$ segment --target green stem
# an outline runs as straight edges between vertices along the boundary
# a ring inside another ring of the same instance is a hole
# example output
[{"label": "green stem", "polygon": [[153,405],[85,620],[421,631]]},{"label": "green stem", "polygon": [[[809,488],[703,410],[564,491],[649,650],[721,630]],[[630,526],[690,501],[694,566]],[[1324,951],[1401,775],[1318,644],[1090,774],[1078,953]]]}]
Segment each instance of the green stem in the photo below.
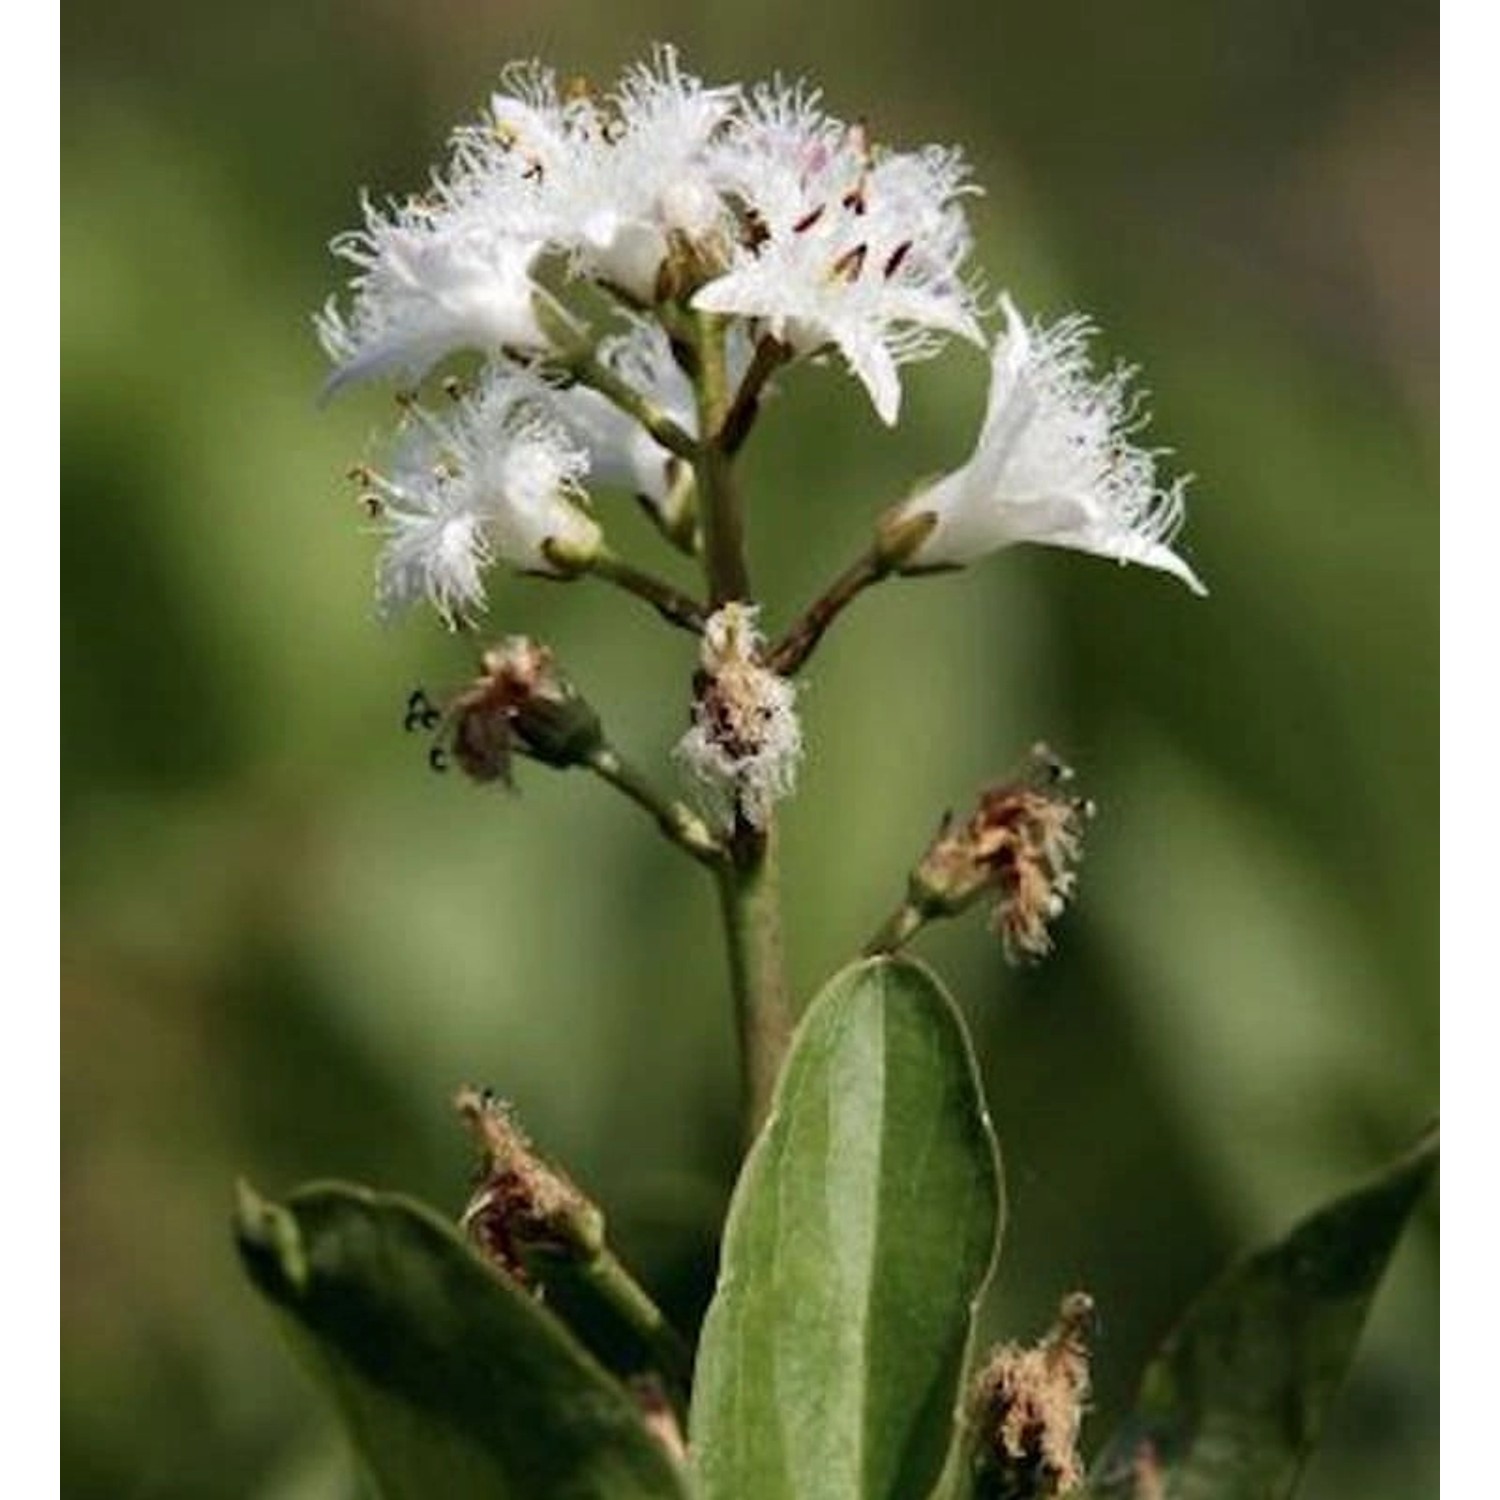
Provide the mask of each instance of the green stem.
[{"label": "green stem", "polygon": [[698,447],[692,436],[664,411],[597,358],[591,346],[581,344],[560,357],[561,365],[582,384],[596,391],[641,423],[656,441],[669,451],[684,459],[693,460]]},{"label": "green stem", "polygon": [[721,432],[722,445],[730,457],[737,453],[749,435],[759,412],[761,396],[767,382],[774,373],[790,356],[791,348],[767,334],[756,345],[751,362],[724,417]]},{"label": "green stem", "polygon": [[679,1395],[685,1395],[691,1387],[692,1357],[690,1349],[649,1296],[608,1248],[589,1260],[577,1263],[577,1273],[586,1286],[639,1337],[661,1374],[666,1377]]},{"label": "green stem", "polygon": [[751,592],[745,546],[743,519],[732,468],[732,455],[722,440],[731,397],[728,387],[723,319],[711,314],[696,315],[698,369],[696,381],[701,439],[695,458],[703,535],[703,554],[713,608],[732,600],[749,600]]},{"label": "green stem", "polygon": [[790,1043],[792,1024],[782,948],[778,866],[774,830],[769,828],[748,838],[737,836],[735,860],[719,869],[719,886],[739,1038],[746,1141],[751,1143],[767,1118],[779,1073]]},{"label": "green stem", "polygon": [[610,746],[603,745],[591,753],[584,763],[597,775],[623,793],[650,814],[666,836],[699,862],[714,870],[727,867],[727,850],[699,816],[683,804],[664,797],[645,778]]},{"label": "green stem", "polygon": [[768,665],[783,676],[793,675],[814,651],[827,630],[837,618],[866,588],[888,576],[890,568],[877,549],[871,549],[841,574],[804,612],[769,654]]},{"label": "green stem", "polygon": [[602,549],[590,561],[588,571],[645,601],[669,622],[696,633],[701,633],[707,612],[700,603],[653,574],[633,566],[606,549]]},{"label": "green stem", "polygon": [[888,916],[863,949],[863,955],[870,956],[895,953],[932,919],[911,901],[906,901]]},{"label": "green stem", "polygon": [[[790,1041],[792,1025],[782,942],[777,841],[773,816],[757,829],[738,816],[729,846],[730,860],[719,869],[719,888],[739,1035],[747,1141],[753,1139],[769,1113],[772,1096]],[[726,366],[724,320],[708,313],[694,316],[693,358],[701,438],[695,463],[705,566],[712,607],[751,598],[742,513],[735,484],[727,423],[733,404]]]},{"label": "green stem", "polygon": [[697,558],[699,551],[694,470],[691,465],[674,456],[668,468],[668,488],[665,498],[659,502],[649,496],[637,495],[637,501],[651,523],[670,545],[687,556]]}]

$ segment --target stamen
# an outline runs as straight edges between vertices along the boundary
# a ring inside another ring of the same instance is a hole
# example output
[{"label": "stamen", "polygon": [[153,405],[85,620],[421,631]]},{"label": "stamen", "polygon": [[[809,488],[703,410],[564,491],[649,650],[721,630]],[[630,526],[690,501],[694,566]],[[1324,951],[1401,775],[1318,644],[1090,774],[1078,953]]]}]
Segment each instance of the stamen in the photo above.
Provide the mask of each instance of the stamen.
[{"label": "stamen", "polygon": [[913,241],[907,240],[898,245],[888,258],[883,268],[883,275],[886,280],[891,280],[909,255],[913,248]]},{"label": "stamen", "polygon": [[830,279],[843,280],[851,284],[859,279],[868,253],[868,246],[864,243],[860,243],[838,257],[830,269]]}]

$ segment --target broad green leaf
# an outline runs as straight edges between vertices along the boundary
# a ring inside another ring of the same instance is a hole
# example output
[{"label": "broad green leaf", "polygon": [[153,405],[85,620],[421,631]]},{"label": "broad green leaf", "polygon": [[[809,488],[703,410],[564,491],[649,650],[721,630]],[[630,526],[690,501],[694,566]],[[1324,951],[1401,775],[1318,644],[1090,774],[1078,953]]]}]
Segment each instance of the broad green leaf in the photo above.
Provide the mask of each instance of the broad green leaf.
[{"label": "broad green leaf", "polygon": [[280,1208],[243,1191],[236,1224],[240,1251],[253,1282],[289,1319],[313,1369],[329,1386],[363,1459],[377,1495],[397,1500],[685,1500],[686,1482],[644,1427],[629,1394],[591,1359],[545,1309],[478,1258],[445,1220],[414,1200],[331,1183],[302,1189]]},{"label": "broad green leaf", "polygon": [[847,968],[824,988],[800,1025],[768,1120],[744,1166],[729,1212],[716,1292],[704,1326],[692,1407],[692,1449],[704,1500],[909,1500],[926,1495],[937,1481],[950,1443],[977,1299],[994,1261],[1002,1204],[998,1157],[966,1032],[947,994],[926,970],[904,960],[876,959]]},{"label": "broad green leaf", "polygon": [[[1401,1158],[1360,1188],[1327,1204],[1280,1239],[1234,1266],[1202,1294],[1146,1370],[1136,1410],[1104,1449],[1089,1485],[1098,1500],[1277,1500],[1291,1494],[1350,1361],[1378,1285],[1408,1217],[1437,1164],[1438,1140],[1435,1127]],[[1156,1488],[1136,1482],[1133,1472],[1139,1462],[1157,1470]]]}]

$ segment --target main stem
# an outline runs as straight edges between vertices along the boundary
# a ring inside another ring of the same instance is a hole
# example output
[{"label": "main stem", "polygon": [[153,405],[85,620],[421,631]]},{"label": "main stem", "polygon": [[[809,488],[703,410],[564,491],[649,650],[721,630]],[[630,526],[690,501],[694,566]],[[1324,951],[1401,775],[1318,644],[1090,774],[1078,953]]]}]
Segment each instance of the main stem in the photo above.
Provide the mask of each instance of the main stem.
[{"label": "main stem", "polygon": [[718,881],[739,1035],[746,1144],[752,1142],[769,1114],[774,1091],[790,1040],[792,1025],[785,976],[775,829],[769,822],[766,828],[754,831],[752,840],[736,834],[734,860],[721,868]]},{"label": "main stem", "polygon": [[[730,844],[731,860],[719,872],[719,888],[739,1034],[747,1142],[754,1139],[769,1113],[774,1089],[790,1040],[792,1025],[782,945],[777,840],[773,814],[768,814],[763,827],[754,827],[738,816]],[[696,380],[700,436],[695,461],[703,538],[703,554],[712,608],[752,598],[742,516],[725,428],[733,399],[726,368],[724,323],[719,317],[695,314]]]}]

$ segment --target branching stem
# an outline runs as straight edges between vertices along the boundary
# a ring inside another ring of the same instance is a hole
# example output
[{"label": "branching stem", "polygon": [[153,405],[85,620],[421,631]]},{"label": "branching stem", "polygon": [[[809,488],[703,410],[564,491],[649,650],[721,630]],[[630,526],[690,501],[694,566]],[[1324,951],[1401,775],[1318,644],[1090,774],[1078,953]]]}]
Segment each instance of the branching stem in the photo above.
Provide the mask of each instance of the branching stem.
[{"label": "branching stem", "polygon": [[596,775],[620,791],[651,815],[666,836],[701,864],[717,871],[727,867],[729,853],[723,842],[715,836],[702,819],[684,804],[665,797],[611,747],[606,745],[593,752],[585,763]]},{"label": "branching stem", "polygon": [[865,957],[896,953],[932,920],[931,916],[910,901],[905,901],[888,916],[862,950]]},{"label": "branching stem", "polygon": [[726,453],[731,457],[739,451],[749,434],[759,413],[760,399],[769,378],[790,356],[790,347],[767,334],[757,344],[750,364],[723,419],[720,441]]},{"label": "branching stem", "polygon": [[699,448],[693,437],[664,411],[600,360],[590,346],[580,345],[563,357],[562,366],[582,384],[598,392],[640,423],[660,445],[679,457],[692,461]]},{"label": "branching stem", "polygon": [[701,635],[707,612],[701,603],[662,579],[621,559],[603,548],[591,561],[588,571],[647,602],[670,623]]},{"label": "branching stem", "polygon": [[834,621],[866,588],[888,576],[892,568],[873,547],[836,578],[820,596],[811,603],[769,654],[767,665],[785,677],[795,674],[810,656]]}]

